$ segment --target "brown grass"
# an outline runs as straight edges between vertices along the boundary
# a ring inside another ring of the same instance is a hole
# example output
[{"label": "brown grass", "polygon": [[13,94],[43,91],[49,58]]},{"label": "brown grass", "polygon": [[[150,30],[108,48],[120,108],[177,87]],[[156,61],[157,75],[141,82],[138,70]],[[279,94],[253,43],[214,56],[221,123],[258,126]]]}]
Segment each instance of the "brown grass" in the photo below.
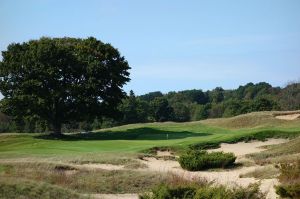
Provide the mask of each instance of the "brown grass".
[{"label": "brown grass", "polygon": [[110,171],[99,169],[90,170],[73,168],[67,165],[58,165],[46,163],[25,163],[19,162],[21,163],[10,163],[2,164],[2,172],[0,172],[0,178],[4,179],[11,178],[30,180],[37,182],[44,182],[65,188],[75,190],[82,193],[137,193],[146,191],[155,185],[161,182],[166,182],[168,177],[164,175],[151,172],[144,172],[128,170],[116,171]]},{"label": "brown grass", "polygon": [[253,171],[240,175],[241,178],[249,178],[253,177],[257,179],[269,179],[276,178],[278,176],[279,170],[272,165],[268,165],[261,168],[258,168]]}]

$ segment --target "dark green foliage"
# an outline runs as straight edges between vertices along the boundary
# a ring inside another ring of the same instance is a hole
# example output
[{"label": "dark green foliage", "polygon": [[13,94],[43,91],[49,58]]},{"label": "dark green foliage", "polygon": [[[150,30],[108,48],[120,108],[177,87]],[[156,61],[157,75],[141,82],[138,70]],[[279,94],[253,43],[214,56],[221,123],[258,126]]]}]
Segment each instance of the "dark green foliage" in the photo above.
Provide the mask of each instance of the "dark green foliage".
[{"label": "dark green foliage", "polygon": [[219,118],[223,116],[225,107],[223,103],[217,103],[219,104],[214,103],[209,107],[211,107],[208,112],[209,112],[209,117],[212,118]]},{"label": "dark green foliage", "polygon": [[174,112],[172,107],[169,105],[168,100],[162,97],[157,97],[159,98],[155,98],[152,102],[151,100],[150,107],[152,115],[155,120],[155,121],[160,122],[169,121],[173,119]]},{"label": "dark green foliage", "polygon": [[92,37],[86,39],[64,38],[43,38],[22,43],[14,43],[9,45],[6,51],[2,52],[3,60],[0,64],[0,90],[4,97],[1,101],[1,111],[17,119],[22,119],[25,117],[47,121],[51,129],[56,133],[60,133],[63,124],[73,121],[93,120],[97,116],[108,116],[112,117],[116,115],[116,107],[124,95],[122,87],[129,79],[129,67],[127,62],[120,54],[117,49],[113,48],[110,44],[105,44]]},{"label": "dark green foliage", "polygon": [[270,111],[277,108],[278,111],[279,109],[277,103],[271,99],[266,98],[262,97],[260,98],[258,98],[253,101],[252,110],[259,111]]},{"label": "dark green foliage", "polygon": [[197,171],[212,168],[223,168],[231,166],[234,164],[236,158],[233,153],[229,153],[217,152],[208,153],[207,151],[197,150],[188,150],[188,151],[180,156],[179,161],[180,164],[182,168],[191,171]]},{"label": "dark green foliage", "polygon": [[193,103],[194,102],[198,104],[204,104],[208,103],[209,100],[207,95],[201,90],[198,90],[194,89],[192,90],[188,90],[177,92],[180,93],[186,96],[189,101]]},{"label": "dark green foliage", "polygon": [[201,150],[212,149],[219,148],[220,147],[220,143],[216,142],[206,142],[204,143],[194,144],[189,146],[190,149],[193,150]]},{"label": "dark green foliage", "polygon": [[156,91],[154,92],[150,92],[147,94],[139,96],[139,97],[141,100],[145,100],[145,101],[149,102],[153,100],[158,97],[163,97],[163,95],[160,91]]},{"label": "dark green foliage", "polygon": [[172,105],[172,107],[174,112],[174,116],[173,120],[179,122],[185,122],[190,120],[190,111],[188,107],[182,103],[178,103],[178,102]]},{"label": "dark green foliage", "polygon": [[148,102],[141,100],[135,96],[133,91],[131,89],[129,96],[125,99],[123,101],[120,107],[121,108],[119,108],[123,115],[123,119],[122,119],[121,123],[126,124],[133,123],[146,122],[147,120],[149,108]]},{"label": "dark green foliage", "polygon": [[208,113],[209,107],[208,105],[201,105],[195,104],[191,104],[190,107],[191,116],[191,120],[194,121],[205,119],[208,117]]},{"label": "dark green foliage", "polygon": [[300,83],[292,83],[283,88],[279,94],[279,100],[282,110],[296,110],[300,109]]},{"label": "dark green foliage", "polygon": [[216,87],[216,88],[209,92],[208,93],[209,97],[211,102],[215,103],[219,103],[223,101],[224,99],[224,89],[221,87]]},{"label": "dark green foliage", "polygon": [[187,185],[182,185],[172,186],[161,184],[152,190],[152,194],[145,194],[139,197],[142,199],[259,199],[264,198],[264,194],[259,191],[259,187],[257,184],[253,184],[245,188],[239,187],[231,188],[227,188],[224,186],[214,186],[207,184],[199,185],[195,184]]}]

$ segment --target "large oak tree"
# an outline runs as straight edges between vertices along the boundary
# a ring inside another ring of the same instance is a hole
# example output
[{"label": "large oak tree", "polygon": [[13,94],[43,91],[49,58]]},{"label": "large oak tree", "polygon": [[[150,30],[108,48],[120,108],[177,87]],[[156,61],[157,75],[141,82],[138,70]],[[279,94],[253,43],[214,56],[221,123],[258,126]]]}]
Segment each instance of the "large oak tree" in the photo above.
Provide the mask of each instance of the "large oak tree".
[{"label": "large oak tree", "polygon": [[77,121],[91,120],[96,117],[106,116],[113,117],[116,113],[116,109],[118,104],[124,96],[123,85],[130,80],[128,71],[130,68],[126,60],[120,54],[117,49],[92,37],[86,39],[68,38],[48,38],[44,37],[40,39],[22,43],[14,43],[9,45],[6,51],[2,52],[3,59],[0,63],[0,90],[4,97],[1,101],[1,111],[15,118],[30,117],[35,117],[45,121],[49,124],[50,129],[57,134],[61,133],[62,124]]}]

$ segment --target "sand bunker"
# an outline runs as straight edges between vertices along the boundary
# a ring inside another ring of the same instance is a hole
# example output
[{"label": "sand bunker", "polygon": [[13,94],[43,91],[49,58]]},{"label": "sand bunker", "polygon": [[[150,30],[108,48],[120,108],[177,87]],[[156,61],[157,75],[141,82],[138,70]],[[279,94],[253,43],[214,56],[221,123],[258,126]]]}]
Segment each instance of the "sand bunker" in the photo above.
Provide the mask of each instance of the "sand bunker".
[{"label": "sand bunker", "polygon": [[266,149],[261,148],[263,147],[261,146],[280,144],[288,141],[285,139],[268,139],[268,140],[264,142],[260,141],[243,142],[241,142],[233,144],[222,143],[220,148],[208,150],[209,152],[218,151],[231,152],[235,154],[235,155],[239,157],[244,155],[253,153],[260,152]]},{"label": "sand bunker", "polygon": [[252,183],[256,182],[254,178],[239,178],[239,174],[247,173],[261,167],[261,166],[244,167],[237,169],[228,170],[220,171],[199,171],[195,172],[187,171],[182,169],[177,161],[167,160],[167,161],[154,158],[145,158],[142,162],[148,166],[148,168],[146,169],[139,169],[142,170],[147,170],[159,172],[169,173],[173,173],[177,175],[186,179],[192,180],[193,179],[199,179],[204,178],[209,181],[214,181],[215,183],[227,185],[233,185],[233,186],[237,184],[243,186],[247,186],[251,183]]},{"label": "sand bunker", "polygon": [[283,120],[294,120],[298,118],[300,118],[300,113],[297,113],[295,114],[281,115],[275,116],[275,118]]}]

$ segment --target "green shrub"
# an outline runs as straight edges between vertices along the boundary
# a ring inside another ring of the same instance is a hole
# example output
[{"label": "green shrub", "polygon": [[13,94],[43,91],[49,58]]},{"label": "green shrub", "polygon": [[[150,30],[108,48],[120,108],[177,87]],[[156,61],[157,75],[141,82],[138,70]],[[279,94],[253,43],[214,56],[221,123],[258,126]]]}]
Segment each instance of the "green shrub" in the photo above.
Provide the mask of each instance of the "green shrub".
[{"label": "green shrub", "polygon": [[146,194],[139,197],[142,199],[193,199],[195,195],[197,190],[196,187],[190,186],[192,185],[184,186],[177,186],[173,187],[163,184],[162,184],[152,189],[152,194]]},{"label": "green shrub", "polygon": [[211,149],[215,149],[220,147],[220,143],[216,142],[206,142],[204,143],[199,143],[190,145],[189,148],[192,150],[204,150]]},{"label": "green shrub", "polygon": [[224,168],[233,165],[236,159],[235,155],[232,153],[216,152],[208,153],[207,151],[195,150],[188,150],[185,154],[181,155],[179,159],[179,162],[182,168],[191,171],[195,171],[207,169],[212,168]]}]

